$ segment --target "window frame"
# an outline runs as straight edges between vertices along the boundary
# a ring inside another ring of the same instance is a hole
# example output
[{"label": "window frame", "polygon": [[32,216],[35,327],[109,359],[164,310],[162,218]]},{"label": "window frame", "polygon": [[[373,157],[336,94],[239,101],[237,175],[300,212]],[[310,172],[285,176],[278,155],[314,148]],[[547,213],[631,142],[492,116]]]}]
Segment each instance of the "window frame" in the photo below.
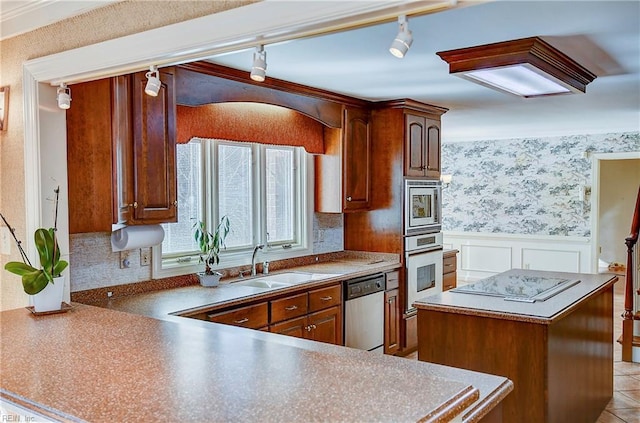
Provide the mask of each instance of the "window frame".
[{"label": "window frame", "polygon": [[[221,252],[219,265],[214,270],[250,265],[253,248],[256,244],[264,244],[265,248],[258,251],[257,262],[280,260],[313,254],[313,241],[312,234],[314,203],[314,164],[313,155],[306,153],[302,148],[296,147],[243,142],[228,140],[199,138],[202,150],[202,194],[205,198],[201,215],[210,222],[218,222],[217,203],[206,198],[206,192],[218,199],[217,165],[218,144],[225,143],[250,144],[252,149],[252,175],[254,186],[252,197],[255,210],[260,210],[261,205],[266,203],[266,165],[265,150],[269,148],[281,148],[294,150],[294,162],[298,168],[294,176],[297,192],[294,208],[298,218],[294,233],[298,233],[298,242],[291,244],[291,248],[284,248],[285,242],[269,244],[266,238],[266,212],[254,214],[253,247],[229,248]],[[152,247],[152,279],[156,279],[202,272],[205,265],[199,262],[199,253],[177,254],[162,258],[162,244]]]}]

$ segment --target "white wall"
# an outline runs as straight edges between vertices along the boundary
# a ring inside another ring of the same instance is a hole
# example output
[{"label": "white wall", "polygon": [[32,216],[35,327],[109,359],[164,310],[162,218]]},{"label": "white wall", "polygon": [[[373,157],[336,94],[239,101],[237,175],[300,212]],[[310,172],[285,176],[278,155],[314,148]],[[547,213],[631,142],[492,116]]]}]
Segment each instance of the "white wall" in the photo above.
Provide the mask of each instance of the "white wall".
[{"label": "white wall", "polygon": [[600,258],[607,263],[615,262],[626,263],[627,252],[624,240],[630,233],[631,223],[640,181],[640,159],[625,159],[621,160],[603,160],[600,165],[599,230],[599,242],[601,249]]}]

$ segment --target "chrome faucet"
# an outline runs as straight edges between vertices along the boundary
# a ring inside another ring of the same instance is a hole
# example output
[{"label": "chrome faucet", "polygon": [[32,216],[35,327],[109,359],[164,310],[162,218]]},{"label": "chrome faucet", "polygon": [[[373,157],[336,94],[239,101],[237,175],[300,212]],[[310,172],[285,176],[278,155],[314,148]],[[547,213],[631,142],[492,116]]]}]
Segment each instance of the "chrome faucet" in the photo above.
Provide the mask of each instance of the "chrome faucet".
[{"label": "chrome faucet", "polygon": [[252,266],[251,275],[254,276],[257,274],[256,267],[256,256],[258,249],[263,249],[264,247],[264,245],[263,244],[259,244],[254,247],[252,257]]}]

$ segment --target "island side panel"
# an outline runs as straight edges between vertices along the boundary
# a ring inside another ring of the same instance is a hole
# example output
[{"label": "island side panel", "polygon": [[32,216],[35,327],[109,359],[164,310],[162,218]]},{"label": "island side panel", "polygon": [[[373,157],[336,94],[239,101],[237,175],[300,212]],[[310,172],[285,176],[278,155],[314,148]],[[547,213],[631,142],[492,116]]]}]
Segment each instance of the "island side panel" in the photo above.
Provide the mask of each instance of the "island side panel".
[{"label": "island side panel", "polygon": [[549,358],[549,422],[595,422],[613,395],[613,284],[608,289],[587,301],[567,316],[551,324],[549,328],[548,354]]},{"label": "island side panel", "polygon": [[418,309],[418,360],[508,377],[514,382],[514,389],[503,401],[503,422],[536,423],[545,422],[546,362],[547,326],[540,324]]}]

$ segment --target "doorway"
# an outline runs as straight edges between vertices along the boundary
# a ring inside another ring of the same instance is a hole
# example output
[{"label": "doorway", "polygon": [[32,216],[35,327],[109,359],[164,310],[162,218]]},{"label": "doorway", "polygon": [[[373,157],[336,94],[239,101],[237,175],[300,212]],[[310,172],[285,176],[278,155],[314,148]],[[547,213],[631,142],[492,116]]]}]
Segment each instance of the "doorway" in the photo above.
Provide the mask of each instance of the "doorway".
[{"label": "doorway", "polygon": [[626,153],[602,153],[594,154],[593,159],[592,206],[591,215],[593,263],[592,268],[593,273],[604,270],[612,263],[626,263],[627,250],[623,240],[629,235],[630,228],[640,181],[640,152],[628,152]]}]

